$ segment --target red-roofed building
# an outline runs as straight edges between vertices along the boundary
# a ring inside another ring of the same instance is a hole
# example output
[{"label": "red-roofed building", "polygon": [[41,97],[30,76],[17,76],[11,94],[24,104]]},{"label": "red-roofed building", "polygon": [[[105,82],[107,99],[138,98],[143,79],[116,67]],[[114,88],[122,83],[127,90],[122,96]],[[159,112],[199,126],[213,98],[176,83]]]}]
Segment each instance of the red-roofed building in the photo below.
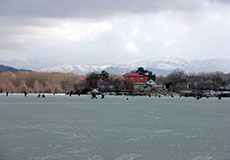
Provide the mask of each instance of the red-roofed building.
[{"label": "red-roofed building", "polygon": [[137,73],[127,73],[123,75],[122,74],[123,78],[122,82],[127,85],[129,85],[135,89],[137,89],[145,85],[146,85],[146,83],[148,79],[146,76],[140,75]]}]

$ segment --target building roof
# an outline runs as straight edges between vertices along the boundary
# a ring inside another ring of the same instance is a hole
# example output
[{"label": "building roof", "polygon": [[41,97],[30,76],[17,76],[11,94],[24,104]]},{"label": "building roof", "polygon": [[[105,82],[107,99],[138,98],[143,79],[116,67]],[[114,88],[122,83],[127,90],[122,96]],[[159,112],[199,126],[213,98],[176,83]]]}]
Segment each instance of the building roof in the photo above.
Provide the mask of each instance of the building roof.
[{"label": "building roof", "polygon": [[156,82],[151,79],[148,81],[147,80],[147,84],[151,86],[153,86],[157,85]]},{"label": "building roof", "polygon": [[140,75],[137,73],[127,73],[122,76],[124,77],[144,77],[146,76]]}]

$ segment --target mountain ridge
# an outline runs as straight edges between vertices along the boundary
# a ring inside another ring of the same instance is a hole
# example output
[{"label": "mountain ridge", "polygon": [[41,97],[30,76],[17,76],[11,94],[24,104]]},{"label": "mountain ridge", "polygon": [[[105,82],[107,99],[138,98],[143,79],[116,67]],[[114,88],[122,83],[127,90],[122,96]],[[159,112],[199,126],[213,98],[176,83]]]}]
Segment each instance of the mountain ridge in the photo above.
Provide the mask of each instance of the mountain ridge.
[{"label": "mountain ridge", "polygon": [[80,64],[72,65],[67,65],[69,64],[62,65],[55,67],[51,67],[45,68],[40,71],[45,72],[70,72],[83,75],[92,72],[105,70],[112,74],[122,74],[135,70],[139,67],[142,67],[146,69],[150,70],[158,75],[166,75],[173,71],[173,70],[178,69],[184,70],[184,71],[189,73],[208,72],[214,72],[218,71],[228,73],[226,72],[230,72],[230,59],[206,59],[200,60],[194,59],[172,58],[153,58],[151,59],[143,60],[135,62],[130,63],[116,64],[88,64],[78,65]]}]

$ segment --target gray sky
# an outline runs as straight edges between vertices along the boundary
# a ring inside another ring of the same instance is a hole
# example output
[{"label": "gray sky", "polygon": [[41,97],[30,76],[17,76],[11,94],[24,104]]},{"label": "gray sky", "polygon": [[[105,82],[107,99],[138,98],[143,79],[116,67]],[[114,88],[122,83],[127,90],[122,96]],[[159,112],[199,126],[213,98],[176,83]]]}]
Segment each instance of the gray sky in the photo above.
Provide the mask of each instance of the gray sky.
[{"label": "gray sky", "polygon": [[0,60],[14,60],[31,61],[39,64],[39,60],[45,59],[50,60],[51,65],[55,66],[58,61],[61,64],[116,63],[124,63],[124,62],[157,57],[170,57],[193,58],[203,59],[210,58],[230,58],[230,3],[226,0],[128,0],[34,0],[0,0]]}]

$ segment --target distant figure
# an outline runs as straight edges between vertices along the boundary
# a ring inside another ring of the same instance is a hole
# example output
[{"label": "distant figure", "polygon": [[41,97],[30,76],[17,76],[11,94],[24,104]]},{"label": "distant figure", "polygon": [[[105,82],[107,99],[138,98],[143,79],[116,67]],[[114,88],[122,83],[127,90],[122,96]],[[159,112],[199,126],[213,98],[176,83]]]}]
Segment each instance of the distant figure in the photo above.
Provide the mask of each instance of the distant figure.
[{"label": "distant figure", "polygon": [[76,93],[79,97],[80,95],[80,90],[78,88],[75,92],[75,95]]},{"label": "distant figure", "polygon": [[172,93],[171,95],[172,99],[174,97]]},{"label": "distant figure", "polygon": [[73,93],[73,91],[70,91],[69,96],[71,97]]},{"label": "distant figure", "polygon": [[159,93],[158,97],[161,98],[161,95]]},{"label": "distant figure", "polygon": [[128,96],[126,99],[127,100],[129,100]]},{"label": "distant figure", "polygon": [[148,97],[151,98],[151,94],[148,94]]},{"label": "distant figure", "polygon": [[9,92],[6,92],[6,96],[8,96]]},{"label": "distant figure", "polygon": [[104,99],[105,96],[102,92],[101,95],[101,99]]},{"label": "distant figure", "polygon": [[77,95],[80,96],[81,91],[79,90],[77,90]]},{"label": "distant figure", "polygon": [[55,93],[52,94],[55,95]]},{"label": "distant figure", "polygon": [[98,99],[96,95],[98,92],[98,90],[97,89],[93,89],[91,92],[91,96],[92,95],[91,99],[95,99],[93,98]]},{"label": "distant figure", "polygon": [[42,98],[45,98],[45,94],[42,94]]},{"label": "distant figure", "polygon": [[91,95],[92,95],[91,99],[98,99],[96,95],[96,93],[92,92]]},{"label": "distant figure", "polygon": [[27,92],[25,90],[24,95],[26,98],[27,96]]},{"label": "distant figure", "polygon": [[197,96],[197,100],[201,99],[201,96]]},{"label": "distant figure", "polygon": [[218,99],[221,100],[221,95],[218,95]]},{"label": "distant figure", "polygon": [[40,93],[36,96],[39,98],[41,97]]}]

